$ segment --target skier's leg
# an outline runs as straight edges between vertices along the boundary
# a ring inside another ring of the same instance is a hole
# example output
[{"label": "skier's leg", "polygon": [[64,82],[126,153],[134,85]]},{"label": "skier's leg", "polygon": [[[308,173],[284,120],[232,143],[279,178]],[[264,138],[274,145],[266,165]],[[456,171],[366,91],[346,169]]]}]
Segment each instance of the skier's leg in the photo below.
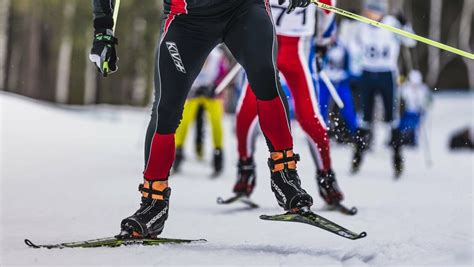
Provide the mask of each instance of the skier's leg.
[{"label": "skier's leg", "polygon": [[207,111],[212,131],[214,150],[213,156],[214,176],[219,175],[223,168],[223,129],[222,125],[223,115],[224,112],[222,103],[220,99],[214,98],[204,97],[204,106],[206,111]]},{"label": "skier's leg", "polygon": [[199,105],[199,100],[195,98],[187,99],[184,106],[182,118],[178,128],[176,131],[176,147],[178,148],[183,146],[188,132],[189,127],[193,120],[195,119],[196,115]]},{"label": "skier's leg", "polygon": [[329,110],[330,96],[329,91],[326,85],[323,81],[319,80],[318,84],[319,86],[319,106],[321,111],[321,115],[324,119],[324,121],[328,126],[330,122],[329,115]]},{"label": "skier's leg", "polygon": [[370,144],[371,140],[371,126],[373,118],[373,114],[374,108],[376,91],[373,84],[373,73],[363,72],[362,76],[359,83],[361,87],[360,94],[360,100],[361,108],[363,112],[363,120],[360,126],[356,131],[354,143],[355,143],[355,149],[351,165],[352,165],[352,173],[357,173],[360,168],[364,154]]},{"label": "skier's leg", "polygon": [[248,82],[245,82],[241,93],[236,112],[236,132],[238,147],[239,161],[237,167],[238,167],[237,180],[232,191],[239,195],[243,195],[250,196],[256,184],[256,176],[255,165],[253,157],[256,134],[258,130],[257,100]]},{"label": "skier's leg", "polygon": [[331,164],[329,139],[326,130],[326,126],[319,113],[318,104],[315,94],[315,90],[313,80],[307,62],[307,56],[305,47],[310,45],[310,39],[305,38],[278,36],[280,48],[279,50],[278,65],[282,73],[286,79],[294,99],[296,116],[297,119],[303,129],[311,139],[310,143],[313,153],[317,155],[317,173],[316,178],[321,197],[329,204],[335,204],[343,200],[343,195],[337,184]]},{"label": "skier's leg", "polygon": [[[170,169],[174,159],[175,149],[175,132],[179,124],[187,94],[194,80],[200,71],[209,53],[220,40],[213,34],[206,35],[201,32],[205,29],[212,33],[212,25],[200,24],[200,20],[193,19],[184,14],[178,15],[171,13],[164,20],[162,37],[156,54],[155,75],[155,100],[153,106],[151,118],[146,137],[144,182],[139,188],[142,193],[142,202],[139,209],[132,215],[124,219],[121,224],[122,231],[121,235],[126,237],[135,236],[148,237],[157,235],[161,233],[168,215],[169,199],[171,191],[167,182]],[[196,26],[196,30],[191,29]]]},{"label": "skier's leg", "polygon": [[208,116],[211,126],[214,149],[223,149],[223,128],[222,124],[224,112],[222,103],[220,99],[214,98],[205,98],[204,105],[205,109],[207,112]]},{"label": "skier's leg", "polygon": [[[174,134],[179,124],[182,117],[183,108],[187,95],[188,91],[201,69],[210,51],[215,47],[217,40],[207,40],[197,33],[193,36],[188,30],[186,35],[182,35],[179,19],[185,17],[182,15],[175,17],[163,38],[158,52],[155,76],[155,100],[153,107],[152,114],[146,137],[145,156],[146,164],[144,174],[145,178],[151,180],[158,180],[167,181],[169,172],[174,156]],[[162,151],[169,151],[165,153]]]},{"label": "skier's leg", "polygon": [[398,109],[399,102],[396,81],[396,75],[393,73],[386,73],[381,77],[384,86],[380,88],[384,105],[385,117],[385,122],[389,123],[391,127],[391,139],[390,144],[393,150],[393,164],[395,172],[395,176],[398,177],[402,174],[403,170],[403,158],[402,154],[403,136],[399,127],[399,118]]},{"label": "skier's leg", "polygon": [[372,76],[371,78],[372,73],[364,72],[361,79],[360,84],[362,88],[360,94],[360,102],[363,115],[363,119],[362,128],[366,129],[370,129],[370,126],[373,120],[373,116],[376,92],[376,91],[373,85]]},{"label": "skier's leg", "polygon": [[323,171],[329,171],[331,168],[331,160],[329,152],[329,140],[326,129],[326,126],[319,112],[318,103],[315,94],[314,84],[307,63],[307,57],[304,52],[304,46],[310,44],[306,38],[287,37],[278,36],[280,47],[278,57],[278,65],[282,73],[286,79],[294,99],[296,117],[302,128],[312,140],[316,147],[315,151],[318,156],[317,169]]},{"label": "skier's leg", "polygon": [[299,158],[292,150],[293,145],[287,111],[287,102],[285,97],[282,93],[278,77],[278,71],[276,67],[276,55],[277,49],[276,36],[273,26],[271,12],[268,2],[245,1],[235,12],[236,16],[232,18],[226,32],[224,40],[236,59],[243,67],[247,73],[249,82],[257,98],[258,115],[262,131],[266,138],[271,155],[269,162],[272,178],[271,183],[273,191],[280,205],[287,210],[298,210],[312,205],[312,199],[301,187],[299,178],[296,171],[296,162]]},{"label": "skier's leg", "polygon": [[191,98],[186,101],[184,107],[182,119],[180,124],[176,132],[176,149],[175,158],[173,166],[173,170],[179,173],[181,164],[184,158],[184,153],[183,148],[186,138],[189,127],[193,120],[195,119],[197,111],[200,105],[199,102],[201,101],[197,98]]},{"label": "skier's leg", "polygon": [[276,62],[277,42],[269,12],[266,8],[263,1],[260,3],[254,3],[250,2],[241,6],[238,17],[235,18],[231,27],[227,32],[224,41],[236,59],[243,67],[248,77],[248,80],[257,99],[257,103],[260,126],[267,140],[268,147],[271,152],[292,149],[293,144],[290,130],[290,126],[287,114],[287,103],[286,98],[282,92],[278,76],[278,71],[276,67]]},{"label": "skier's leg", "polygon": [[344,81],[339,84],[339,85],[337,89],[340,96],[344,103],[344,107],[341,111],[343,117],[349,130],[353,136],[356,132],[358,127],[357,114],[354,106],[352,93],[351,90],[350,86],[349,81]]},{"label": "skier's leg", "polygon": [[236,112],[236,130],[237,140],[238,146],[239,158],[243,159],[252,158],[254,151],[254,143],[253,136],[258,126],[258,120],[257,99],[250,86],[246,81],[242,90],[242,92],[238,104]]},{"label": "skier's leg", "polygon": [[195,147],[195,151],[196,155],[199,160],[202,160],[204,156],[204,150],[203,152],[204,147],[205,131],[204,108],[203,105],[200,105],[196,114],[196,124]]}]

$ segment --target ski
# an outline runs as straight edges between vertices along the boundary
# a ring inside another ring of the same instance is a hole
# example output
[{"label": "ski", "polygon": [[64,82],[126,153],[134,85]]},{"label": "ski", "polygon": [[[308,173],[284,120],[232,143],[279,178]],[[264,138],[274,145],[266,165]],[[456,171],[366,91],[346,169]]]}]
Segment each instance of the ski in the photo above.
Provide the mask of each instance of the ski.
[{"label": "ski", "polygon": [[259,208],[259,205],[254,202],[247,197],[243,195],[236,195],[232,197],[227,199],[223,199],[222,197],[218,197],[217,199],[217,203],[223,205],[229,204],[237,202],[240,202],[250,207],[251,208]]},{"label": "ski", "polygon": [[27,239],[23,240],[28,247],[35,248],[59,249],[66,248],[85,248],[108,247],[114,247],[134,245],[153,246],[167,244],[178,244],[199,243],[208,242],[204,239],[185,239],[159,238],[128,238],[123,239],[115,237],[106,237],[108,238],[103,238],[83,241],[53,244],[42,244],[38,245]]},{"label": "ski", "polygon": [[352,216],[357,214],[358,210],[356,207],[352,207],[350,208],[340,203],[332,205],[328,205],[325,207],[327,207],[326,209],[330,211],[338,211],[342,213],[343,214]]},{"label": "ski", "polygon": [[274,215],[261,215],[259,219],[265,220],[303,223],[311,225],[348,239],[355,240],[366,237],[368,233],[364,232],[358,234],[343,227],[321,216],[310,211],[307,211],[300,214],[293,213],[289,213]]}]

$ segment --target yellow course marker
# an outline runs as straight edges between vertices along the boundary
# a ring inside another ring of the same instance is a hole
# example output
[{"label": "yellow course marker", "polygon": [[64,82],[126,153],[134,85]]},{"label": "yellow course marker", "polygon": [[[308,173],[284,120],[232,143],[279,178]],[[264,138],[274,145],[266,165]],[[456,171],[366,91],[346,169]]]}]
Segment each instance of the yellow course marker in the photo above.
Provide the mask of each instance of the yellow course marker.
[{"label": "yellow course marker", "polygon": [[372,20],[363,16],[358,15],[339,8],[322,3],[316,0],[311,0],[312,3],[317,5],[319,8],[330,11],[343,16],[365,23],[369,24],[376,27],[382,28],[405,37],[410,38],[429,45],[442,49],[449,52],[454,53],[459,55],[470,59],[474,59],[474,54],[447,45],[412,33],[397,28],[377,21]]}]

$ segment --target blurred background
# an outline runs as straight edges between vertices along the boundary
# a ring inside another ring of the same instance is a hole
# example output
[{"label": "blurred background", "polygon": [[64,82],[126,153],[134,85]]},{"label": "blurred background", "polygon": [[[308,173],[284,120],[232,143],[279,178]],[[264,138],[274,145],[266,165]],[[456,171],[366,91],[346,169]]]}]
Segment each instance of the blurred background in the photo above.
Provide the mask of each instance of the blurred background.
[{"label": "blurred background", "polygon": [[[92,13],[90,0],[0,0],[0,90],[11,92],[34,98],[58,103],[79,105],[104,103],[123,105],[143,106],[149,104],[152,94],[153,61],[155,46],[159,36],[161,0],[135,2],[130,0],[122,1],[117,30],[120,71],[107,79],[101,79],[94,67],[87,59],[92,40]],[[470,52],[474,51],[474,31],[473,10],[474,0],[429,0],[417,1],[391,0],[391,13],[403,12],[418,34]],[[474,88],[474,61],[418,43],[417,47],[402,55],[400,62],[401,73],[407,72],[404,62],[409,53],[410,61],[416,69],[420,69],[429,87],[437,91],[456,90],[468,90]],[[363,5],[361,0],[339,0],[338,6],[358,13]]]}]

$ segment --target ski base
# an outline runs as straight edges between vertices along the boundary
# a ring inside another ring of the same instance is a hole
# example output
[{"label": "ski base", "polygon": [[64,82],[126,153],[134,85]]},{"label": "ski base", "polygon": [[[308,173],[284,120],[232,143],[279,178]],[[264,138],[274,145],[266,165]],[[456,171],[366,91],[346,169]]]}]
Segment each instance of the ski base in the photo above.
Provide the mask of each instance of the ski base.
[{"label": "ski base", "polygon": [[44,244],[38,245],[26,238],[24,241],[26,245],[32,248],[62,249],[63,248],[84,248],[107,247],[114,247],[135,245],[152,246],[168,244],[178,244],[199,243],[208,242],[204,239],[183,239],[161,238],[162,237],[154,238],[136,238],[124,239],[113,237],[106,237],[108,238],[103,238],[84,241],[72,242],[67,243],[49,244]]},{"label": "ski base", "polygon": [[365,232],[358,234],[343,227],[321,216],[310,211],[299,214],[293,213],[289,213],[274,215],[261,215],[259,219],[265,220],[278,221],[291,222],[295,222],[302,223],[314,226],[348,239],[355,240],[363,238],[367,236],[367,233]]},{"label": "ski base", "polygon": [[259,205],[254,202],[247,197],[243,195],[236,195],[232,197],[227,199],[223,199],[222,197],[218,197],[217,199],[217,203],[221,205],[225,205],[230,204],[237,202],[240,202],[250,207],[251,208],[259,208]]}]

